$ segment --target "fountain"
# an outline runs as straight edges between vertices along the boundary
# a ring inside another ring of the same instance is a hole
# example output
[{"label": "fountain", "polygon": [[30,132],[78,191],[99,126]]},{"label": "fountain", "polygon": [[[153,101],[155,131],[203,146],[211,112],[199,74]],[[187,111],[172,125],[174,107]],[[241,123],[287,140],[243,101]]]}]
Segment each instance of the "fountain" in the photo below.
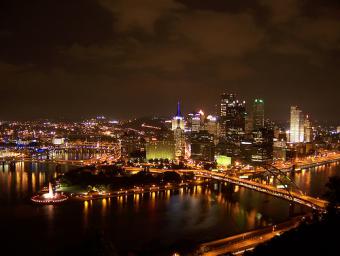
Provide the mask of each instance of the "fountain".
[{"label": "fountain", "polygon": [[32,197],[31,200],[36,203],[44,204],[48,204],[59,203],[67,200],[69,198],[65,195],[57,192],[54,192],[52,186],[51,182],[49,182],[48,189],[48,193],[39,194]]}]

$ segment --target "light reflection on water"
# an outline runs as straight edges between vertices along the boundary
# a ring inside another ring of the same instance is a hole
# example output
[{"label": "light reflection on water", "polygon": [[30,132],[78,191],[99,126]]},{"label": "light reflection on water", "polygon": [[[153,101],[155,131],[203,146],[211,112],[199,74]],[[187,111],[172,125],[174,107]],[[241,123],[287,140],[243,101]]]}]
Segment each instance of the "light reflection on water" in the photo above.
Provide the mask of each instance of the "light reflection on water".
[{"label": "light reflection on water", "polygon": [[[119,251],[130,250],[138,252],[138,248],[152,248],[151,244],[155,244],[155,249],[176,246],[184,239],[188,245],[221,238],[286,220],[292,212],[296,214],[302,211],[300,206],[290,207],[286,201],[236,186],[231,186],[226,183],[215,183],[208,186],[200,186],[140,194],[79,202],[69,202],[56,206],[36,206],[29,203],[30,196],[47,184],[48,180],[57,175],[56,166],[36,163],[18,163],[14,166],[5,165],[0,167],[0,218],[7,220],[2,225],[2,230],[7,236],[2,240],[4,245],[11,245],[10,237],[16,236],[17,232],[23,233],[17,242],[25,244],[31,249],[38,249],[28,242],[35,237],[41,237],[47,241],[59,242],[62,247],[66,241],[80,241],[85,233],[94,228],[102,230]],[[294,174],[295,181],[301,188],[314,193],[321,193],[329,175],[340,174],[339,165],[332,165]],[[158,255],[151,251],[149,255]]]},{"label": "light reflection on water", "polygon": [[[288,177],[293,180],[298,187],[300,189],[308,195],[315,197],[323,197],[326,191],[324,190],[326,189],[325,185],[328,181],[329,177],[337,175],[340,176],[340,164],[334,163],[323,165],[307,169],[303,169],[300,171],[294,173],[288,174]],[[269,181],[265,179],[262,180],[263,183],[267,183],[277,185],[281,184],[277,179],[272,176],[269,179]]]}]

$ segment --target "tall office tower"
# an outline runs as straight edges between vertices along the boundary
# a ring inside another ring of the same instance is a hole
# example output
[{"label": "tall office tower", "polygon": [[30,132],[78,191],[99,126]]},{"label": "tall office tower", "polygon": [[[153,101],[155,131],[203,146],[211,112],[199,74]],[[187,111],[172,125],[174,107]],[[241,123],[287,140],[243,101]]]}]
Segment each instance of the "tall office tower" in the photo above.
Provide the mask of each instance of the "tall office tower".
[{"label": "tall office tower", "polygon": [[245,101],[240,101],[236,99],[236,95],[234,94],[223,93],[221,97],[220,110],[220,122],[221,136],[225,136],[229,134],[237,133],[245,130],[245,118],[246,114]]},{"label": "tall office tower", "polygon": [[259,128],[253,132],[253,152],[251,156],[251,161],[254,162],[268,162],[272,161],[273,155],[273,130],[272,130],[265,128]]},{"label": "tall office tower", "polygon": [[251,115],[248,113],[246,113],[245,122],[245,132],[246,134],[250,134],[253,130],[254,127],[253,123],[253,119],[252,115]]},{"label": "tall office tower", "polygon": [[208,115],[205,121],[204,126],[204,130],[205,130],[210,134],[215,136],[216,138],[219,134],[219,124],[216,116]]},{"label": "tall office tower", "polygon": [[202,129],[204,118],[204,113],[201,109],[199,112],[195,112],[191,113],[188,114],[187,124],[187,128],[192,132],[198,132]]},{"label": "tall office tower", "polygon": [[191,153],[191,157],[193,160],[200,161],[213,161],[214,159],[214,137],[213,135],[208,133],[208,131],[201,131],[197,133],[192,133],[190,137]]},{"label": "tall office tower", "polygon": [[180,103],[178,101],[176,117],[175,115],[173,118],[172,123],[172,129],[174,133],[175,151],[175,155],[177,159],[180,159],[185,157],[185,152],[186,154],[185,147],[185,143],[184,124],[184,119],[181,113],[180,107]]},{"label": "tall office tower", "polygon": [[306,115],[306,117],[304,121],[304,142],[312,142],[313,138],[313,134],[311,122],[308,115]]},{"label": "tall office tower", "polygon": [[178,126],[174,131],[175,150],[175,155],[177,159],[182,159],[185,157],[186,149],[185,137],[184,130],[182,129]]},{"label": "tall office tower", "polygon": [[184,129],[184,119],[181,113],[180,107],[180,103],[178,100],[177,108],[177,112],[175,116],[173,117],[172,122],[172,128],[173,132],[177,127],[180,127],[183,131]]},{"label": "tall office tower", "polygon": [[254,130],[256,130],[264,127],[264,101],[261,99],[255,99],[253,105],[253,126]]},{"label": "tall office tower", "polygon": [[295,143],[303,142],[304,140],[304,120],[302,111],[296,106],[291,106],[290,117],[290,142]]}]

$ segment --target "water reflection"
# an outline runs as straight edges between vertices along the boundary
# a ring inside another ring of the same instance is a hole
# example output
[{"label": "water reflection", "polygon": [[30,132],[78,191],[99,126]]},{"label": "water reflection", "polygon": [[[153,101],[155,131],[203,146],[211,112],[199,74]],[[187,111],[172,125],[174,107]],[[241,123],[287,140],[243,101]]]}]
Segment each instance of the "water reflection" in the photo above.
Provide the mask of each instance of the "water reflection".
[{"label": "water reflection", "polygon": [[105,198],[101,200],[102,210],[102,216],[106,216],[107,212],[107,198],[106,200]]},{"label": "water reflection", "polygon": [[[137,256],[140,249],[154,250],[144,255],[158,255],[157,250],[161,251],[165,248],[175,247],[185,239],[186,244],[193,244],[221,238],[286,220],[292,215],[301,213],[304,209],[297,205],[291,205],[286,201],[226,183],[212,183],[208,185],[196,186],[142,194],[129,195],[97,200],[69,202],[56,206],[36,206],[27,203],[29,196],[42,188],[54,176],[65,169],[57,170],[55,165],[23,163],[13,166],[8,165],[0,166],[0,218],[7,221],[2,226],[2,231],[7,234],[12,234],[2,242],[5,243],[15,235],[12,230],[22,233],[17,243],[27,243],[27,237],[42,237],[51,243],[64,247],[65,241],[79,242],[87,230],[94,228],[105,231],[110,241],[123,256],[132,250]],[[340,172],[339,164],[323,167],[294,174],[294,179],[300,187],[313,192],[321,191],[329,176]],[[269,179],[265,182],[276,182]]]},{"label": "water reflection", "polygon": [[[332,164],[327,164],[307,169],[303,169],[299,171],[292,173],[288,173],[288,177],[295,182],[295,183],[302,191],[308,195],[315,197],[322,197],[325,193],[325,184],[327,183],[330,176],[340,175],[340,164],[334,163],[330,163]],[[274,177],[273,175],[269,177],[261,178],[256,178],[257,182],[261,182],[264,184],[270,184],[276,186],[281,185],[280,180],[287,179],[283,176],[279,176],[280,179]]]}]

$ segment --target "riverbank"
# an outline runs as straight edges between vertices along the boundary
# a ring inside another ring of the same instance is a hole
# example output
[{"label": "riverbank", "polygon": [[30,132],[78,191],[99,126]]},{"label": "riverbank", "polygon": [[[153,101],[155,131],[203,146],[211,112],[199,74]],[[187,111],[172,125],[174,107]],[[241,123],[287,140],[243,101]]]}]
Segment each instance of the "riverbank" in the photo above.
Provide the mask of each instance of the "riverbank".
[{"label": "riverbank", "polygon": [[[171,185],[171,184],[163,186],[156,186],[156,185],[149,187],[142,187],[142,186],[129,189],[122,189],[114,191],[106,192],[101,192],[97,194],[93,194],[86,192],[74,192],[76,191],[66,193],[70,196],[70,199],[82,200],[83,201],[102,199],[118,197],[133,195],[141,195],[149,193],[161,192],[166,191],[171,191],[183,189],[188,188],[192,188],[192,187],[205,185],[208,186],[207,182],[192,182],[190,183],[181,183],[177,185]],[[66,191],[58,190],[56,191],[60,192],[64,192]]]}]

